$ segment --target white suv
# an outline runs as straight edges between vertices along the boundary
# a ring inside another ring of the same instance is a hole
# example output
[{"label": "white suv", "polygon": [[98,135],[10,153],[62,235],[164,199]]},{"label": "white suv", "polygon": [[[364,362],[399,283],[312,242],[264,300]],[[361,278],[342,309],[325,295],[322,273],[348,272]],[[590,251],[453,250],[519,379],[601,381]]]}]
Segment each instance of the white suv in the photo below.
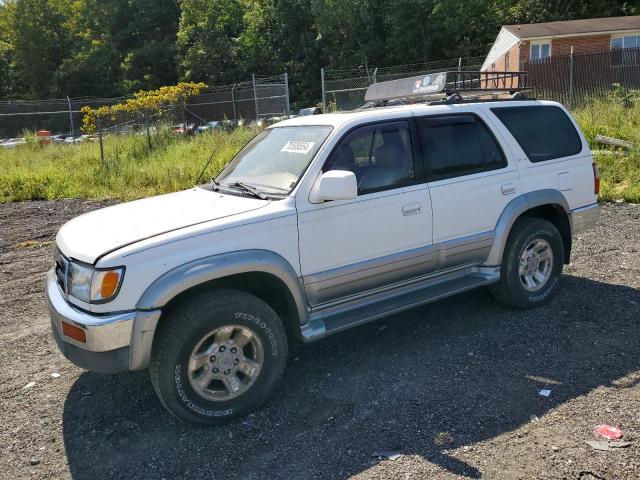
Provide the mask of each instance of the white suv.
[{"label": "white suv", "polygon": [[573,235],[597,222],[598,175],[588,145],[575,122],[561,105],[551,102],[522,100],[376,108],[353,112],[300,117],[272,125],[249,143],[210,184],[175,193],[121,204],[83,215],[64,225],[57,235],[56,264],[46,278],[54,337],[65,356],[78,365],[97,372],[113,373],[150,367],[152,383],[162,403],[179,418],[201,424],[219,423],[248,413],[268,398],[284,370],[290,341],[312,342],[332,333],[476,287],[487,286],[502,303],[519,308],[535,307],[548,300],[557,291],[563,266],[569,262]]}]

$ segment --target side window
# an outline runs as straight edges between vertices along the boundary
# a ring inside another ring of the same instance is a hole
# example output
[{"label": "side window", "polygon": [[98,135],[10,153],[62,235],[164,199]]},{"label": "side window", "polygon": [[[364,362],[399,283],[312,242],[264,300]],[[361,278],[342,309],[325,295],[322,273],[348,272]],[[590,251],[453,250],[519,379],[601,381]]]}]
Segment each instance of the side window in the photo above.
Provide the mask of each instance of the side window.
[{"label": "side window", "polygon": [[427,117],[418,121],[424,156],[426,162],[431,174],[431,179],[440,179],[471,174],[505,167],[508,164],[500,147],[490,131],[474,115],[457,115],[455,116]]},{"label": "side window", "polygon": [[324,171],[337,170],[348,170],[354,173],[358,182],[358,194],[360,195],[409,185],[415,181],[414,163],[409,124],[405,121],[398,121],[362,127],[352,131],[342,140],[325,166]]},{"label": "side window", "polygon": [[554,106],[523,106],[521,107],[507,107],[491,108],[492,111],[506,127],[518,143],[531,162],[540,162],[575,155],[582,151],[582,144],[579,134],[565,112],[561,108]]}]

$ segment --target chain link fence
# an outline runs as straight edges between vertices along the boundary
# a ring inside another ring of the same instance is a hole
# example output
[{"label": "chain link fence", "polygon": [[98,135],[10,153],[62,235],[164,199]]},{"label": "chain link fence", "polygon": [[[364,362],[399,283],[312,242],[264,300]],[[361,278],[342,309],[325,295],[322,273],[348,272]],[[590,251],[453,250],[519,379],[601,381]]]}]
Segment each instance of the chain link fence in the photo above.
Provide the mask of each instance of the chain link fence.
[{"label": "chain link fence", "polygon": [[323,109],[326,111],[349,110],[363,106],[366,89],[373,83],[446,71],[464,70],[469,71],[479,71],[485,57],[467,57],[433,62],[374,68],[373,67],[345,70],[321,70],[322,98]]},{"label": "chain link fence", "polygon": [[[192,134],[198,129],[232,128],[250,122],[274,122],[290,115],[288,73],[278,75],[261,77],[252,74],[251,80],[230,85],[209,88],[198,95],[190,97],[184,105],[169,105],[160,112],[146,116],[140,113],[135,113],[104,121],[98,124],[98,135],[137,133],[151,137],[161,125],[170,125],[177,133]],[[83,114],[80,109],[84,106],[95,108],[105,105],[111,105],[125,101],[127,97],[114,98],[73,98],[38,101],[0,101],[0,137],[9,147],[14,144],[5,140],[24,136],[25,133],[46,130],[52,134],[54,142],[76,143],[84,140],[82,129]]]},{"label": "chain link fence", "polygon": [[623,95],[635,90],[640,90],[640,49],[609,50],[604,52],[551,57],[542,61],[526,61],[522,66],[522,70],[528,73],[529,83],[533,91],[534,98],[556,100],[570,107],[578,107],[595,98],[604,97],[616,90],[620,91]]}]

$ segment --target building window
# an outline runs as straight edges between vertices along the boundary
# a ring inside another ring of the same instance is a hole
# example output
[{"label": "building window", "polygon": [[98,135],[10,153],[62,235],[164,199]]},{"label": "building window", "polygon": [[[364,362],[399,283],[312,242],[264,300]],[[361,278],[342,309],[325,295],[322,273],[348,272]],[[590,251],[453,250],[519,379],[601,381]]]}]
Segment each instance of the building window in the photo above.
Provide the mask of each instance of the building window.
[{"label": "building window", "polygon": [[504,57],[504,69],[505,71],[509,71],[510,69],[510,54],[511,53],[507,52]]},{"label": "building window", "polygon": [[542,42],[540,43],[532,43],[530,49],[530,57],[531,61],[535,63],[544,61],[550,58],[551,54],[551,46],[550,42]]},{"label": "building window", "polygon": [[640,65],[640,33],[635,33],[633,34],[626,34],[613,36],[611,41],[612,61],[613,65],[617,66]]}]

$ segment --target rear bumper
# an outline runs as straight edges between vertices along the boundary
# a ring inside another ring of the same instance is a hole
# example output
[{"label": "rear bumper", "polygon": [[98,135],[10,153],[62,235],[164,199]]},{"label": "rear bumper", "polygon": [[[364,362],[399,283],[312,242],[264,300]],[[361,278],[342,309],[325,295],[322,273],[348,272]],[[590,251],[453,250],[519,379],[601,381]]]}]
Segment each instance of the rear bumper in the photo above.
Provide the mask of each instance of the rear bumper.
[{"label": "rear bumper", "polygon": [[600,206],[598,203],[572,210],[572,221],[573,229],[572,233],[576,234],[592,228],[597,224],[600,212]]},{"label": "rear bumper", "polygon": [[[52,269],[46,276],[46,294],[51,319],[53,336],[61,352],[73,363],[83,368],[100,373],[116,373],[144,368],[148,366],[154,329],[160,316],[160,311],[146,312],[133,311],[108,315],[92,314],[78,309],[67,302],[56,281],[55,274]],[[81,342],[63,335],[62,322],[81,328],[85,332],[86,342]]]}]

